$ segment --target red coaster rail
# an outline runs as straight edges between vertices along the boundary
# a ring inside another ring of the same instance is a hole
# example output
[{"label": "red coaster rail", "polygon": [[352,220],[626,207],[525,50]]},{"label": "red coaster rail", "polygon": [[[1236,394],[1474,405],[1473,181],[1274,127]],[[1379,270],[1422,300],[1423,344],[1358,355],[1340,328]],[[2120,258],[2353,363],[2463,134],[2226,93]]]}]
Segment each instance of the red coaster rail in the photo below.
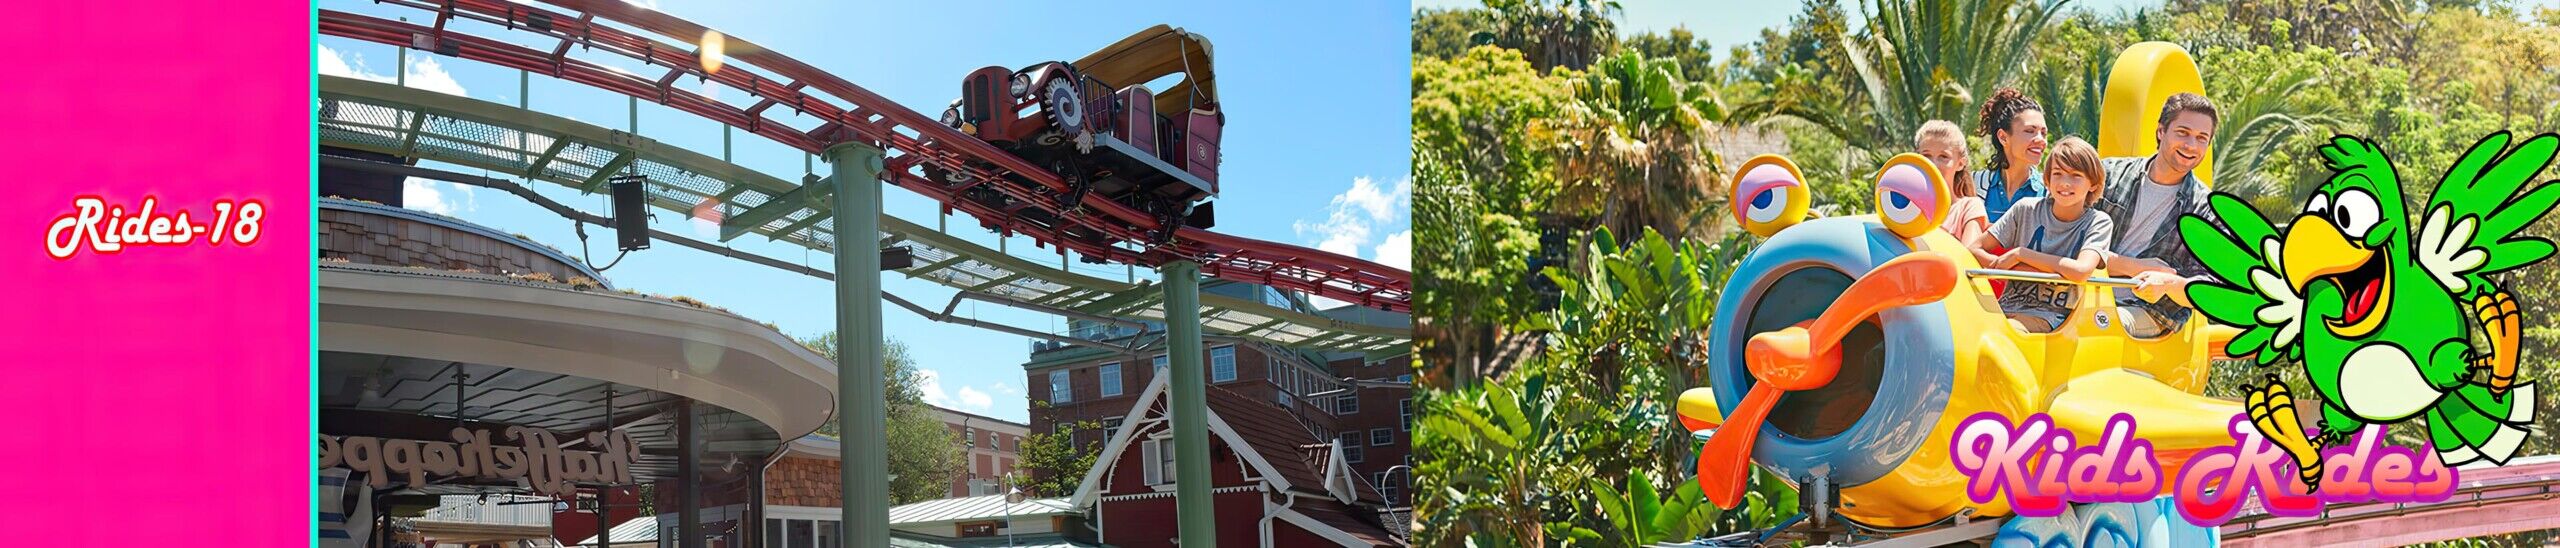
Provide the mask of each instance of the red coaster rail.
[{"label": "red coaster rail", "polygon": [[[685,20],[617,0],[552,0],[575,15],[500,0],[387,0],[382,3],[434,13],[432,27],[333,10],[319,10],[320,34],[412,48],[546,75],[650,101],[728,125],[814,154],[843,141],[870,144],[891,152],[883,178],[942,204],[943,212],[964,211],[999,233],[1024,236],[1105,261],[1151,267],[1176,259],[1197,261],[1204,274],[1223,279],[1269,285],[1394,312],[1410,312],[1410,273],[1362,259],[1291,245],[1179,226],[1168,241],[1157,243],[1150,235],[1161,227],[1156,217],[1099,195],[1086,195],[1077,210],[1060,212],[1057,225],[1031,222],[1018,213],[1029,204],[1052,203],[1056,199],[1016,185],[986,183],[1010,174],[1062,194],[1067,186],[1057,175],[838,77],[743,39],[726,37],[723,67],[706,73],[693,42],[711,30]],[[454,19],[478,21],[558,41],[550,52],[446,28]],[[726,86],[758,99],[751,106],[739,108],[674,85],[689,76]],[[668,71],[655,79],[568,55],[574,48],[623,56]],[[824,122],[806,133],[765,115],[779,105]],[[1006,209],[960,197],[980,185],[1004,193],[1018,205]],[[970,175],[964,182],[936,181],[917,172],[925,164]],[[671,43],[596,22],[616,22],[678,42]],[[993,171],[972,166],[971,160],[997,166]],[[741,64],[771,72],[771,78]]]}]

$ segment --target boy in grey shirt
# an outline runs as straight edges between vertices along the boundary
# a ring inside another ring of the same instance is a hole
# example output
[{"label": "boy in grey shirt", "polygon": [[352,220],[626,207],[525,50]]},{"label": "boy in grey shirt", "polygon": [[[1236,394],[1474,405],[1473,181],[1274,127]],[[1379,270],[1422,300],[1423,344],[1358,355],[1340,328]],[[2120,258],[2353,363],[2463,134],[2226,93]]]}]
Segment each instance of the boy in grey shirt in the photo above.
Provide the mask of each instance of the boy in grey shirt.
[{"label": "boy in grey shirt", "polygon": [[[2020,201],[1987,232],[1968,242],[1978,261],[1988,268],[2034,270],[2056,273],[2075,282],[2084,280],[2101,265],[2115,230],[2108,214],[2089,207],[2101,183],[2099,161],[2094,149],[2084,140],[2069,137],[2050,150],[2045,175],[2047,196]],[[2040,333],[2053,331],[2067,319],[2078,298],[2077,285],[2061,283],[2010,282],[1998,302],[2019,330]],[[2009,247],[2009,251],[1995,256],[1983,250],[1996,246]]]}]

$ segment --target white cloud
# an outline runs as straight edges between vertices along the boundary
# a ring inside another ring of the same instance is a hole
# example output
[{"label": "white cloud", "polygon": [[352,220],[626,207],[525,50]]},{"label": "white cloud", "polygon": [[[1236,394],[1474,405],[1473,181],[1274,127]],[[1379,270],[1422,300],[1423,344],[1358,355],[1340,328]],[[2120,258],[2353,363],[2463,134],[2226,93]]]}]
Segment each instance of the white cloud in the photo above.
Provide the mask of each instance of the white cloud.
[{"label": "white cloud", "polygon": [[1412,231],[1408,229],[1388,236],[1379,244],[1373,250],[1374,259],[1379,263],[1410,271],[1410,254]]},{"label": "white cloud", "polygon": [[[941,374],[935,370],[922,369],[918,371],[920,393],[926,403],[946,408],[965,410],[986,411],[992,409],[993,399],[988,393],[969,386],[961,386],[955,391],[945,390],[940,381]],[[1001,393],[1010,390],[1017,393],[1019,389],[1011,389],[1005,383],[999,382],[992,388]]]},{"label": "white cloud", "polygon": [[407,86],[414,88],[460,96],[467,96],[465,89],[431,56],[413,55],[408,72]]},{"label": "white cloud", "polygon": [[[460,96],[468,96],[466,89],[431,55],[416,53],[411,56],[406,72],[406,86],[415,88]],[[362,55],[350,52],[339,52],[324,45],[319,47],[318,72],[323,75],[346,77],[387,83],[398,81],[392,75],[373,73]]]},{"label": "white cloud", "polygon": [[476,210],[476,200],[472,187],[414,177],[404,180],[402,201],[405,207],[443,215],[452,216]]},{"label": "white cloud", "polygon": [[956,398],[963,408],[984,411],[992,407],[992,398],[987,394],[972,387],[963,386],[956,393]]},{"label": "white cloud", "polygon": [[939,381],[940,374],[934,370],[921,368],[918,372],[920,391],[925,402],[933,405],[951,407],[951,398],[943,389]]},{"label": "white cloud", "polygon": [[[1321,222],[1298,220],[1292,227],[1301,238],[1313,240],[1315,248],[1340,255],[1363,257],[1362,249],[1370,250],[1365,258],[1394,267],[1409,269],[1411,230],[1407,229],[1387,234],[1382,240],[1372,238],[1377,233],[1392,230],[1406,220],[1411,203],[1411,179],[1397,180],[1391,187],[1381,185],[1369,177],[1358,177],[1353,180],[1350,188],[1332,197],[1327,210],[1327,217]],[[1310,304],[1318,308],[1333,308],[1349,304],[1345,302],[1309,294]]]},{"label": "white cloud", "polygon": [[1332,197],[1327,218],[1321,223],[1301,220],[1293,224],[1293,228],[1302,238],[1313,237],[1317,248],[1329,252],[1358,257],[1360,248],[1372,246],[1371,238],[1374,228],[1402,217],[1410,202],[1411,180],[1407,179],[1398,180],[1392,188],[1382,187],[1368,177],[1354,178],[1351,188]]},{"label": "white cloud", "polygon": [[1023,395],[1020,388],[1012,385],[1008,382],[1000,381],[991,386],[990,391],[996,394],[1011,396],[1019,396]]}]

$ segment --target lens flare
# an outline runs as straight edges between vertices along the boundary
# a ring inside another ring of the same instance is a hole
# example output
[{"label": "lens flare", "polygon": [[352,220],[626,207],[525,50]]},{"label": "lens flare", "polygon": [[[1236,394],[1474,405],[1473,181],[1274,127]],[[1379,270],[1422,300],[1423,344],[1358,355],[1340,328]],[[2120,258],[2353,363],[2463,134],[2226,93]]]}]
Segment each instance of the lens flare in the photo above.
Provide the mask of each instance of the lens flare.
[{"label": "lens flare", "polygon": [[702,68],[706,74],[715,74],[723,66],[725,54],[725,35],[715,30],[706,30],[700,41],[698,53]]}]

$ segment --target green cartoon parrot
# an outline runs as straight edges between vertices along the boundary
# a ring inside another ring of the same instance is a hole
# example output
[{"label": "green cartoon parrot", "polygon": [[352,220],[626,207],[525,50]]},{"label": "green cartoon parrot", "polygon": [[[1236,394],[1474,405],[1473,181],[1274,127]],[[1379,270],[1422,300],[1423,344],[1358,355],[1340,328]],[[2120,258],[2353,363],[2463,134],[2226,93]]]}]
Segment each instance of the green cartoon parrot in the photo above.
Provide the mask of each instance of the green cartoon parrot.
[{"label": "green cartoon parrot", "polygon": [[2266,386],[2248,387],[2247,406],[2254,426],[2292,454],[2306,484],[2316,492],[2322,469],[2319,448],[2344,442],[2367,424],[2386,424],[2424,417],[2436,455],[2448,467],[2481,460],[2503,465],[2529,435],[2535,406],[2532,383],[2516,384],[2520,319],[2514,298],[2491,277],[2553,256],[2553,243],[2522,233],[2560,199],[2560,185],[2532,181],[2560,148],[2560,135],[2539,134],[2510,149],[2510,135],[2502,132],[2481,139],[2448,170],[2416,220],[2408,216],[2399,174],[2384,153],[2357,137],[2339,136],[2320,148],[2333,174],[2282,231],[2237,197],[2217,193],[2208,200],[2226,227],[2187,215],[2178,227],[2198,258],[2219,280],[2194,284],[2189,293],[2197,308],[2215,322],[2244,328],[2225,348],[2231,356],[2252,356],[2260,366],[2299,361],[2322,402],[2318,437],[2307,436],[2296,421],[2289,387],[2270,376]]}]

